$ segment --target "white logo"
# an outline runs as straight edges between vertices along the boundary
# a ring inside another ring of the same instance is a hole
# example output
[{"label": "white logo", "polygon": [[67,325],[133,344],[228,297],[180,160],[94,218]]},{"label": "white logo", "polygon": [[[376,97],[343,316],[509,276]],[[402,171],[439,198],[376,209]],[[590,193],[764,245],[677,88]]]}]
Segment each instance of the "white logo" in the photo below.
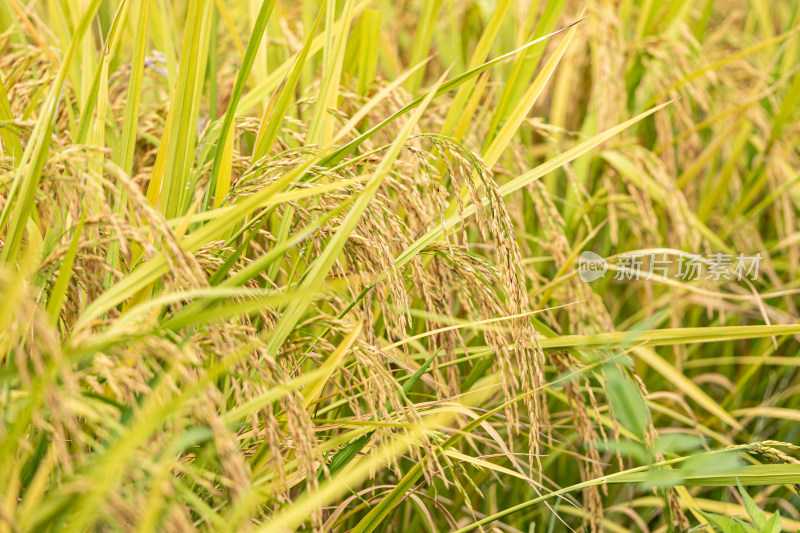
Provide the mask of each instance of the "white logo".
[{"label": "white logo", "polygon": [[580,254],[578,269],[580,279],[585,282],[591,282],[603,277],[608,269],[608,264],[604,258],[593,252],[589,251],[585,251]]}]

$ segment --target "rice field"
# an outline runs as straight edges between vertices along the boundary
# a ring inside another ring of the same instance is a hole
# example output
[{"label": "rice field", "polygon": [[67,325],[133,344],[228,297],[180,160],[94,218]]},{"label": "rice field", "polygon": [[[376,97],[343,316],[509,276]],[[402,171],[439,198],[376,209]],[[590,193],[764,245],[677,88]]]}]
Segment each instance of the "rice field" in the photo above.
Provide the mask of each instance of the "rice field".
[{"label": "rice field", "polygon": [[0,532],[523,532],[674,532],[775,533],[800,529],[800,1],[736,0],[0,0]]}]

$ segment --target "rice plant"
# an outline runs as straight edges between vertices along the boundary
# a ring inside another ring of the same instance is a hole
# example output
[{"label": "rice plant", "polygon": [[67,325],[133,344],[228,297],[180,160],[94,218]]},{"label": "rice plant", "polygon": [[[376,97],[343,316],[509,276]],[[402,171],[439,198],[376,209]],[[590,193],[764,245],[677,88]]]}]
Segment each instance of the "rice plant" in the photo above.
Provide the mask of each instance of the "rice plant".
[{"label": "rice plant", "polygon": [[798,353],[800,289],[800,1],[709,0],[404,0],[0,0],[0,532],[55,531],[430,531],[792,532],[800,529],[800,390]]}]

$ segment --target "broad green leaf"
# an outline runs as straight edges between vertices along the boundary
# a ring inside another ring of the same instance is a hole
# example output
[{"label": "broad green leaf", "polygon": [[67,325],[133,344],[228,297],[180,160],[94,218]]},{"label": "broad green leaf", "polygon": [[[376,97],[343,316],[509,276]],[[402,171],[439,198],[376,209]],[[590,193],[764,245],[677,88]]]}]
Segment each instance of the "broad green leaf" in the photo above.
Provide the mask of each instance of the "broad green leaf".
[{"label": "broad green leaf", "polygon": [[703,439],[696,435],[680,433],[665,433],[660,435],[654,440],[652,449],[654,453],[668,453],[673,454],[696,450],[703,445]]},{"label": "broad green leaf", "polygon": [[781,519],[779,511],[776,511],[769,519],[765,525],[763,533],[780,533],[781,529]]},{"label": "broad green leaf", "polygon": [[717,342],[744,339],[761,338],[785,335],[795,335],[800,334],[800,324],[789,324],[787,325],[728,326],[672,328],[626,332],[611,332],[594,335],[565,335],[555,338],[542,340],[542,347],[548,350],[552,349],[581,348],[587,349],[596,348],[628,347],[640,344],[647,346],[666,346],[685,343]]},{"label": "broad green leaf", "polygon": [[[736,487],[739,483],[743,486],[755,486],[793,484],[800,482],[800,464],[762,464],[736,467],[715,469],[712,464],[708,466],[709,473],[695,474],[688,473],[684,475],[681,484],[685,486],[727,486]],[[644,479],[645,474],[640,472],[607,477],[606,483],[638,483]]]},{"label": "broad green leaf", "polygon": [[711,513],[701,512],[703,516],[704,516],[708,522],[714,525],[724,533],[753,533],[752,529],[748,530],[744,528],[742,523],[736,519]]},{"label": "broad green leaf", "polygon": [[610,365],[604,371],[606,379],[605,391],[610,403],[614,415],[620,424],[637,436],[640,440],[644,440],[650,418],[647,406],[638,388],[622,374],[616,366]]},{"label": "broad green leaf", "polygon": [[739,492],[742,498],[744,506],[753,523],[756,527],[758,531],[764,531],[767,523],[767,518],[763,511],[761,510],[753,499],[740,483],[738,483]]}]

